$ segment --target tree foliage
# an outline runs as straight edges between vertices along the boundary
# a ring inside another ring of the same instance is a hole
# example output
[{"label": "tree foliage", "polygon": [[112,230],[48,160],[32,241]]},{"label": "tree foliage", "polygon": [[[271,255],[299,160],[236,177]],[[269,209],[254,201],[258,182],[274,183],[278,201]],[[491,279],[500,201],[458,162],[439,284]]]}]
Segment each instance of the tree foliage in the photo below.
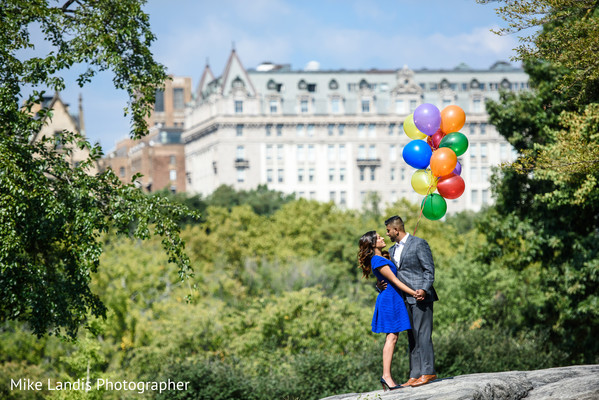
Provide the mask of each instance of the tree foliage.
[{"label": "tree foliage", "polygon": [[[78,133],[62,131],[63,149],[58,150],[51,140],[34,140],[41,128],[52,116],[52,110],[43,108],[37,113],[32,112],[34,104],[41,104],[44,89],[62,90],[66,83],[61,74],[77,65],[86,65],[87,69],[77,79],[82,86],[99,71],[111,70],[115,88],[126,90],[130,98],[127,109],[133,119],[132,137],[142,137],[148,129],[144,120],[154,101],[155,90],[166,78],[164,67],[153,60],[149,47],[154,38],[149,28],[148,16],[140,9],[144,1],[67,1],[61,2],[9,0],[0,5],[0,126],[0,321],[13,320],[27,321],[35,334],[66,333],[73,336],[90,315],[105,316],[106,308],[90,287],[92,276],[98,269],[102,247],[101,235],[109,231],[144,239],[154,233],[160,236],[170,261],[177,263],[181,279],[191,271],[176,221],[187,213],[184,207],[171,205],[166,199],[146,197],[132,185],[122,185],[111,171],[91,176],[89,171],[102,155],[101,147],[91,145]],[[89,150],[90,157],[78,166],[70,166],[64,159],[76,147]],[[35,47],[50,46],[47,55]],[[28,89],[33,93],[20,102]],[[36,41],[36,30],[44,37]]]}]

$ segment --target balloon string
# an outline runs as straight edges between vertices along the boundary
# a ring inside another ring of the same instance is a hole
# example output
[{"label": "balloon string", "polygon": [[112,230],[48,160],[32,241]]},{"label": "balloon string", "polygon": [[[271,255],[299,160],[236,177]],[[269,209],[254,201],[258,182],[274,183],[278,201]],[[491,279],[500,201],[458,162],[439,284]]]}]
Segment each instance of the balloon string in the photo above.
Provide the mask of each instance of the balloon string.
[{"label": "balloon string", "polygon": [[[421,208],[420,212],[413,234],[415,236],[419,223],[423,214],[423,210],[425,206],[429,194],[430,194],[433,184],[432,182],[429,186],[428,190]],[[437,177],[437,179],[435,181],[439,179]]]}]

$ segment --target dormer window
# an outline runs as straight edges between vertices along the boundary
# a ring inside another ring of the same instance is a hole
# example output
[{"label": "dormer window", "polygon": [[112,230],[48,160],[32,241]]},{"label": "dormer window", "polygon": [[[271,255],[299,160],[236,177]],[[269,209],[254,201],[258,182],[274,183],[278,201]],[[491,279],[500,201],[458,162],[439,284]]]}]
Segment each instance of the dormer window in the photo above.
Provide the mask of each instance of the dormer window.
[{"label": "dormer window", "polygon": [[329,83],[329,89],[332,90],[336,90],[340,87],[339,86],[338,82],[334,79],[332,79]]},{"label": "dormer window", "polygon": [[306,90],[307,88],[307,83],[303,79],[298,82],[298,89],[302,90]]},{"label": "dormer window", "polygon": [[362,79],[359,83],[359,89],[364,90],[369,88],[369,86],[368,82],[364,79]]},{"label": "dormer window", "polygon": [[245,83],[241,80],[239,76],[237,76],[232,82],[232,88],[239,89],[241,89],[245,87]]}]

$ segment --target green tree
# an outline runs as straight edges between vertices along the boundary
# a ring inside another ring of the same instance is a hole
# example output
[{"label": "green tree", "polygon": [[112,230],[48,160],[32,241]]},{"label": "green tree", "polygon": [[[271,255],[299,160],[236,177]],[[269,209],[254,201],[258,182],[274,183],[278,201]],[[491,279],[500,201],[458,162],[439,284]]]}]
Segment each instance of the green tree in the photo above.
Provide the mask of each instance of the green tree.
[{"label": "green tree", "polygon": [[[91,145],[80,134],[61,132],[67,155],[76,146],[89,149],[90,158],[73,169],[65,160],[63,151],[58,151],[50,140],[30,141],[53,113],[44,107],[36,114],[32,113],[34,104],[40,104],[44,89],[61,90],[66,86],[61,74],[76,65],[86,65],[88,69],[77,77],[81,87],[99,71],[112,70],[114,87],[127,91],[130,100],[125,110],[133,118],[131,136],[137,138],[147,134],[145,119],[153,103],[155,91],[166,79],[164,67],[153,60],[149,47],[154,38],[150,30],[148,16],[142,10],[143,0],[65,1],[61,4],[42,0],[3,0],[0,9],[0,179],[0,321],[17,320],[28,322],[35,334],[59,333],[73,336],[90,315],[105,316],[106,308],[89,286],[92,274],[97,271],[102,250],[101,234],[110,230],[144,239],[153,233],[161,236],[170,261],[178,264],[180,277],[184,278],[190,271],[176,220],[186,214],[186,208],[173,205],[164,199],[147,197],[132,185],[123,185],[111,171],[91,176],[87,171],[102,155],[100,147]],[[25,51],[41,45],[32,41],[31,31],[38,28],[43,34],[43,39],[51,48],[50,53],[24,58]],[[23,93],[32,87],[32,94],[20,105]]]},{"label": "green tree", "polygon": [[480,222],[479,229],[486,235],[486,242],[480,250],[480,261],[506,267],[517,274],[519,281],[538,282],[539,294],[520,298],[520,321],[511,319],[511,328],[531,328],[541,331],[549,328],[549,341],[567,353],[567,362],[595,362],[599,347],[592,338],[591,331],[599,329],[599,284],[597,259],[599,252],[597,233],[599,226],[599,185],[599,149],[597,145],[599,123],[597,62],[588,50],[599,47],[598,2],[561,0],[553,1],[529,0],[506,3],[497,10],[510,24],[503,32],[515,31],[530,26],[543,27],[527,38],[518,52],[529,75],[532,90],[528,93],[502,94],[500,101],[487,103],[490,120],[521,155],[515,163],[503,167],[491,180],[497,202]]}]

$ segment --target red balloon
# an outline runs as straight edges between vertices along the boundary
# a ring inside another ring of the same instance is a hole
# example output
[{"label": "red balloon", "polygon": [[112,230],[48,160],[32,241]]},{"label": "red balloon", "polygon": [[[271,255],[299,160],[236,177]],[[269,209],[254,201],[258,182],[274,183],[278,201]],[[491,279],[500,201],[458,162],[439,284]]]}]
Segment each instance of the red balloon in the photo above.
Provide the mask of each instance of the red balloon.
[{"label": "red balloon", "polygon": [[433,150],[437,150],[441,141],[446,134],[439,129],[432,135],[427,138],[427,142],[431,148]]},{"label": "red balloon", "polygon": [[465,185],[464,181],[462,177],[453,173],[449,174],[449,175],[439,178],[437,185],[437,190],[439,194],[443,197],[447,199],[456,199],[460,197],[463,193],[465,189]]},{"label": "red balloon", "polygon": [[445,147],[439,149],[434,151],[430,159],[430,168],[434,176],[441,177],[450,174],[455,168],[457,164],[457,157],[455,153],[452,149]]}]

